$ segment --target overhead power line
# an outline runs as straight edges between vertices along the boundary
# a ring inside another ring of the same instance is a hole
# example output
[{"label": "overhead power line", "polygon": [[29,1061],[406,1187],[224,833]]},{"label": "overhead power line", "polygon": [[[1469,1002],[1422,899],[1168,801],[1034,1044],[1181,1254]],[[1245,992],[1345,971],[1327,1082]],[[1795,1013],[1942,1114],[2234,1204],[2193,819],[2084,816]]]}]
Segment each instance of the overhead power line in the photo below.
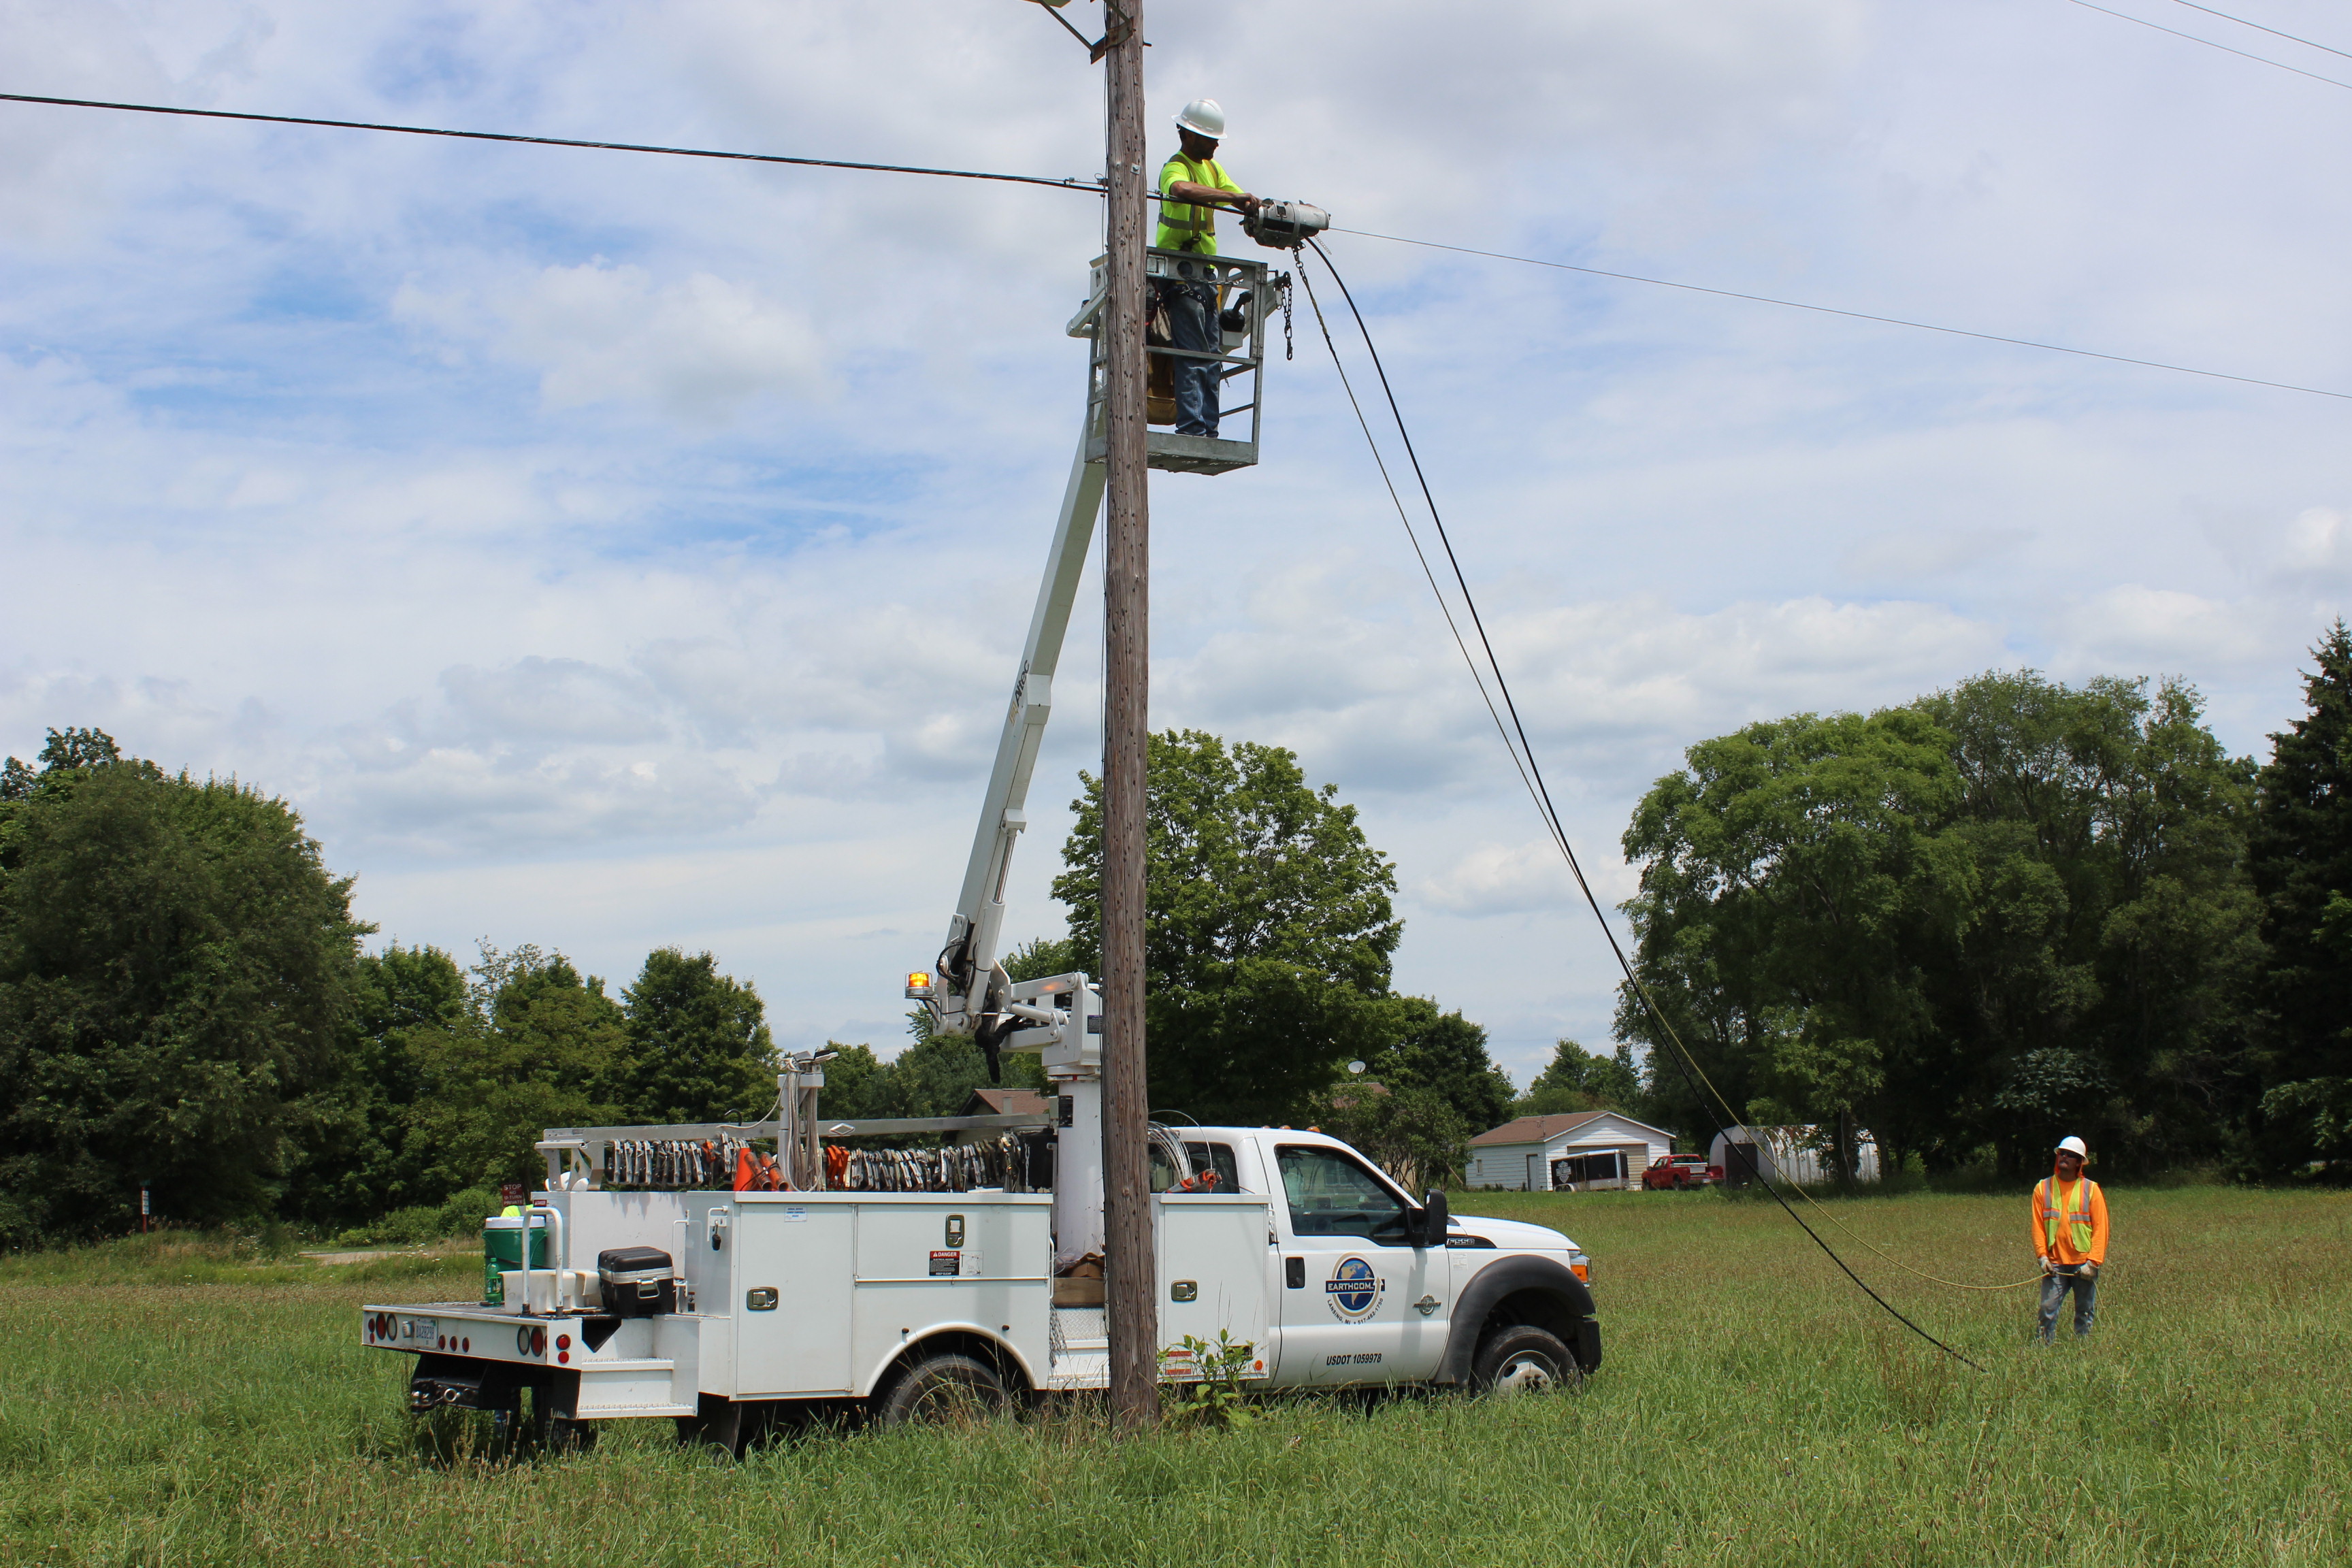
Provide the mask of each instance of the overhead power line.
[{"label": "overhead power line", "polygon": [[[2096,4],[2090,0],[2068,0],[2073,4],[2123,20],[2274,68],[2327,84],[2352,90],[2352,83],[2325,76],[2225,45]],[[2238,18],[2223,16],[2225,20],[2236,21]],[[2311,47],[2325,48],[2326,47],[2315,45]],[[2191,8],[2205,10],[2201,5]],[[2210,13],[2220,17],[2221,13]],[[2332,54],[2342,51],[2327,50]]]},{"label": "overhead power line", "polygon": [[1550,260],[1366,231],[1335,228],[1328,231],[1413,246],[1769,305],[2060,353],[2350,401],[2352,394],[2297,384],[1933,323]]},{"label": "overhead power line", "polygon": [[[733,162],[900,174],[1026,184],[1103,195],[1100,179],[1082,176],[1055,177],[527,135],[8,93],[0,93],[0,101],[262,123],[356,130],[473,141],[680,156]],[[1364,237],[1882,324],[2326,397],[2352,400],[2352,394],[1853,310],[1369,231],[1333,229]]]},{"label": "overhead power line", "polygon": [[[1730,1114],[1730,1108],[1696,1064],[1632,964],[1607,920],[1550,797],[1530,740],[1491,642],[1365,321],[1349,289],[1319,243],[1309,240],[1354,318],[1464,606],[1479,652],[1474,656],[1437,581],[1380,453],[1315,299],[1303,256],[1299,272],[1322,333],[1410,539],[1444,612],[1447,623],[1553,845],[1559,852],[1633,992],[1658,1024],[1673,1047],[1664,1053],[1703,1104],[1702,1081]],[[1874,1303],[1929,1345],[1980,1372],[1981,1365],[1924,1329],[1870,1286],[1783,1196],[1777,1183],[1750,1162],[1749,1173],[1840,1270]],[[1487,693],[1487,678],[1492,677],[1494,696]]]},{"label": "overhead power line", "polygon": [[913,174],[1066,188],[1100,193],[1099,181],[1086,177],[1062,178],[645,144],[635,144],[315,118],[3,93],[0,101],[5,101],[228,121],[356,130],[462,140],[669,155],[725,161]]},{"label": "overhead power line", "polygon": [[2291,34],[2198,4],[2193,0],[2173,0],[2177,4],[2210,16],[2346,58],[2352,59],[2352,53]]}]

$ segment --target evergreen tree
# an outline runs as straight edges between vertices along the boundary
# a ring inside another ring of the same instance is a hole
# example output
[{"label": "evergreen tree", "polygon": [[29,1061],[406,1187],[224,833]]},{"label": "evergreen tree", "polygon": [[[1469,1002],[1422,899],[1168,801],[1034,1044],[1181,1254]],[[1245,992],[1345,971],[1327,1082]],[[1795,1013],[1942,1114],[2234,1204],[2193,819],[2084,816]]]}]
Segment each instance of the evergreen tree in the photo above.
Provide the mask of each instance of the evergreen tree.
[{"label": "evergreen tree", "polygon": [[2315,1160],[2352,1161],[2352,634],[2339,617],[2313,651],[2317,668],[2305,676],[2306,714],[2273,739],[2273,758],[2260,773],[2248,851],[2270,955],[2263,987],[2268,1019],[2259,1146],[2263,1165],[2277,1171]]}]

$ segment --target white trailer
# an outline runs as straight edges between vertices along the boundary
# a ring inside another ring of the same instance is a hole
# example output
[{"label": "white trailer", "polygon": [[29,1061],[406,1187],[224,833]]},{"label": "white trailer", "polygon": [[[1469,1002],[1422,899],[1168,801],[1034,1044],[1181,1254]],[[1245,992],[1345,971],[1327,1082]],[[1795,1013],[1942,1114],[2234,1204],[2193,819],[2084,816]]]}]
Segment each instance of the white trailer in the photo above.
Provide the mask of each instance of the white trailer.
[{"label": "white trailer", "polygon": [[[1085,416],[956,908],[932,972],[910,974],[904,994],[927,1005],[938,1030],[972,1035],[992,1064],[1003,1053],[1036,1053],[1057,1109],[1051,1118],[976,1117],[855,1124],[822,1121],[823,1056],[797,1056],[780,1077],[778,1120],[743,1127],[549,1129],[547,1187],[532,1200],[554,1250],[546,1267],[509,1274],[501,1303],[381,1304],[362,1309],[362,1343],[416,1355],[411,1405],[520,1411],[527,1388],[536,1420],[579,1437],[609,1419],[675,1417],[683,1431],[738,1447],[761,1425],[853,1404],[887,1420],[903,1419],[940,1397],[1028,1398],[1106,1386],[1099,996],[1082,973],[1013,982],[997,961],[1007,868],[1020,835],[1069,616],[1104,492],[1105,355],[1097,329],[1108,270],[1097,262],[1088,296],[1066,330],[1091,342]],[[1176,1352],[1185,1339],[1246,1342],[1245,1378],[1268,1386],[1425,1384],[1510,1387],[1576,1382],[1601,1363],[1586,1257],[1559,1232],[1501,1220],[1450,1220],[1442,1193],[1418,1201],[1336,1139],[1283,1128],[1155,1128],[1154,1267],[1162,1377],[1189,1382],[1208,1372]],[[1268,310],[1289,288],[1261,261],[1151,250],[1146,269],[1160,285],[1214,290],[1225,335],[1218,374],[1248,388],[1246,440],[1150,433],[1149,461],[1170,471],[1223,474],[1257,462]],[[940,1191],[845,1190],[828,1173],[825,1143],[879,1133],[983,1133],[1016,1128],[1051,1132],[1050,1179],[1032,1171],[1034,1192],[982,1188],[936,1169]],[[782,1191],[614,1191],[613,1151],[772,1138]],[[621,1247],[658,1249],[673,1279],[656,1311],[605,1297],[596,1258]],[[1319,208],[1277,202],[1245,225],[1261,244],[1292,248],[1327,222]]]},{"label": "white trailer", "polygon": [[[412,1354],[411,1407],[525,1411],[558,1442],[583,1443],[605,1420],[673,1417],[682,1436],[738,1448],[763,1429],[854,1405],[887,1423],[910,1418],[950,1396],[992,1405],[1104,1387],[1108,1351],[1102,1306],[1070,1302],[1090,1281],[1055,1276],[1052,1194],[1006,1192],[630,1192],[582,1184],[568,1172],[533,1198],[551,1234],[548,1266],[509,1277],[506,1302],[381,1303],[361,1309],[362,1344]],[[1511,1388],[1575,1383],[1601,1363],[1588,1258],[1562,1234],[1520,1222],[1451,1217],[1440,1194],[1418,1203],[1339,1140],[1286,1128],[1165,1129],[1156,1139],[1155,1186],[1216,1175],[1202,1191],[1160,1193],[1153,1202],[1162,1377],[1189,1383],[1203,1373],[1177,1351],[1186,1338],[1214,1343],[1222,1333],[1251,1346],[1244,1378],[1265,1388],[1416,1384]],[[674,1310],[641,1318],[610,1311],[592,1259],[609,1248],[656,1246],[675,1259]],[[1191,1173],[1171,1172],[1167,1149],[1179,1143]]]}]

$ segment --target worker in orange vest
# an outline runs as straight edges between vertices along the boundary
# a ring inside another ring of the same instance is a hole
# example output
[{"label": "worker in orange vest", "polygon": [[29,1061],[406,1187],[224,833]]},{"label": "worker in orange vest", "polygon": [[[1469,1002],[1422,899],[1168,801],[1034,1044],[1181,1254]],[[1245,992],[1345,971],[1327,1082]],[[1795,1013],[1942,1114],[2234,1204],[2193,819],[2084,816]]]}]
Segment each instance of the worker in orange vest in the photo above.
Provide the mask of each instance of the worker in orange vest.
[{"label": "worker in orange vest", "polygon": [[2044,1345],[2053,1342],[2057,1317],[2070,1290],[2074,1296],[2074,1329],[2077,1339],[2089,1337],[2095,1314],[2096,1281],[2105,1263],[2109,1239],[2108,1212],[2100,1184],[2083,1174],[2088,1151],[2080,1137],[2068,1136],[2055,1147],[2053,1174],[2036,1184],[2032,1198],[2032,1237],[2043,1276],[2038,1316],[2038,1338]]}]

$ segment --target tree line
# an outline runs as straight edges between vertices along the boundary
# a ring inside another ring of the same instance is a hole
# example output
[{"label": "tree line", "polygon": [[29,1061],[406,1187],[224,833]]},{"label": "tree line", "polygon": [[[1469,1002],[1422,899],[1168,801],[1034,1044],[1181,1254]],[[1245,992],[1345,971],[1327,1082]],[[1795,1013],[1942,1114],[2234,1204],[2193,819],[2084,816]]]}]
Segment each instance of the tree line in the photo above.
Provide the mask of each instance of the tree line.
[{"label": "tree line", "polygon": [[2339,620],[2315,648],[2303,716],[2274,737],[2269,761],[2231,756],[2205,724],[2198,694],[2184,683],[2097,679],[2073,688],[2032,673],[1990,673],[1910,703],[1864,715],[1801,713],[1700,742],[1641,802],[1622,843],[1642,880],[1630,903],[1641,985],[1621,993],[1617,1032],[1647,1047],[1646,1098],[1657,1115],[1681,1127],[1725,1121],[1714,1092],[1749,1122],[1819,1124],[1845,1170],[1865,1127],[1886,1157],[1940,1172],[1988,1161],[2011,1173],[2038,1167],[2062,1132],[2082,1133],[2112,1170],[2146,1172],[2201,1163],[2259,1177],[2341,1168],[2352,1149],[2352,637]]},{"label": "tree line", "polygon": [[[1332,784],[1311,785],[1287,750],[1182,730],[1150,741],[1147,994],[1151,1107],[1177,1120],[1323,1126],[1416,1183],[1458,1177],[1468,1137],[1516,1116],[1615,1107],[1700,1142],[1730,1117],[1673,1064],[1680,1054],[1744,1121],[1820,1124],[1845,1163],[1864,1129],[1895,1163],[2031,1166],[2061,1129],[2088,1136],[2115,1170],[2211,1163],[2265,1177],[2352,1163],[2352,640],[2339,622],[2315,648],[2304,716],[2274,738],[2268,763],[2226,754],[2187,685],[1994,673],[1873,714],[1793,715],[1701,742],[1641,800],[1623,841],[1641,884],[1629,904],[1639,985],[1621,994],[1612,1055],[1565,1040],[1523,1094],[1492,1061],[1484,1027],[1437,1000],[1392,989],[1395,872]],[[364,951],[350,895],[288,805],[242,783],[167,773],[93,730],[66,730],[0,771],[0,1239],[17,1244],[125,1228],[144,1184],[164,1218],[198,1224],[271,1218],[336,1231],[402,1215],[462,1222],[506,1182],[530,1178],[541,1126],[756,1119],[773,1104],[776,1053],[758,993],[703,953],[657,947],[617,994],[558,952],[487,943],[470,965],[430,946]],[[839,1044],[824,1103],[841,1117],[950,1114],[990,1076],[970,1039],[929,1037],[917,1013],[898,1052]],[[1099,967],[1101,786],[1086,773],[1055,891],[1070,928],[1007,956],[1014,978]],[[1009,1058],[1008,1081],[1038,1085],[1034,1060]]]}]

